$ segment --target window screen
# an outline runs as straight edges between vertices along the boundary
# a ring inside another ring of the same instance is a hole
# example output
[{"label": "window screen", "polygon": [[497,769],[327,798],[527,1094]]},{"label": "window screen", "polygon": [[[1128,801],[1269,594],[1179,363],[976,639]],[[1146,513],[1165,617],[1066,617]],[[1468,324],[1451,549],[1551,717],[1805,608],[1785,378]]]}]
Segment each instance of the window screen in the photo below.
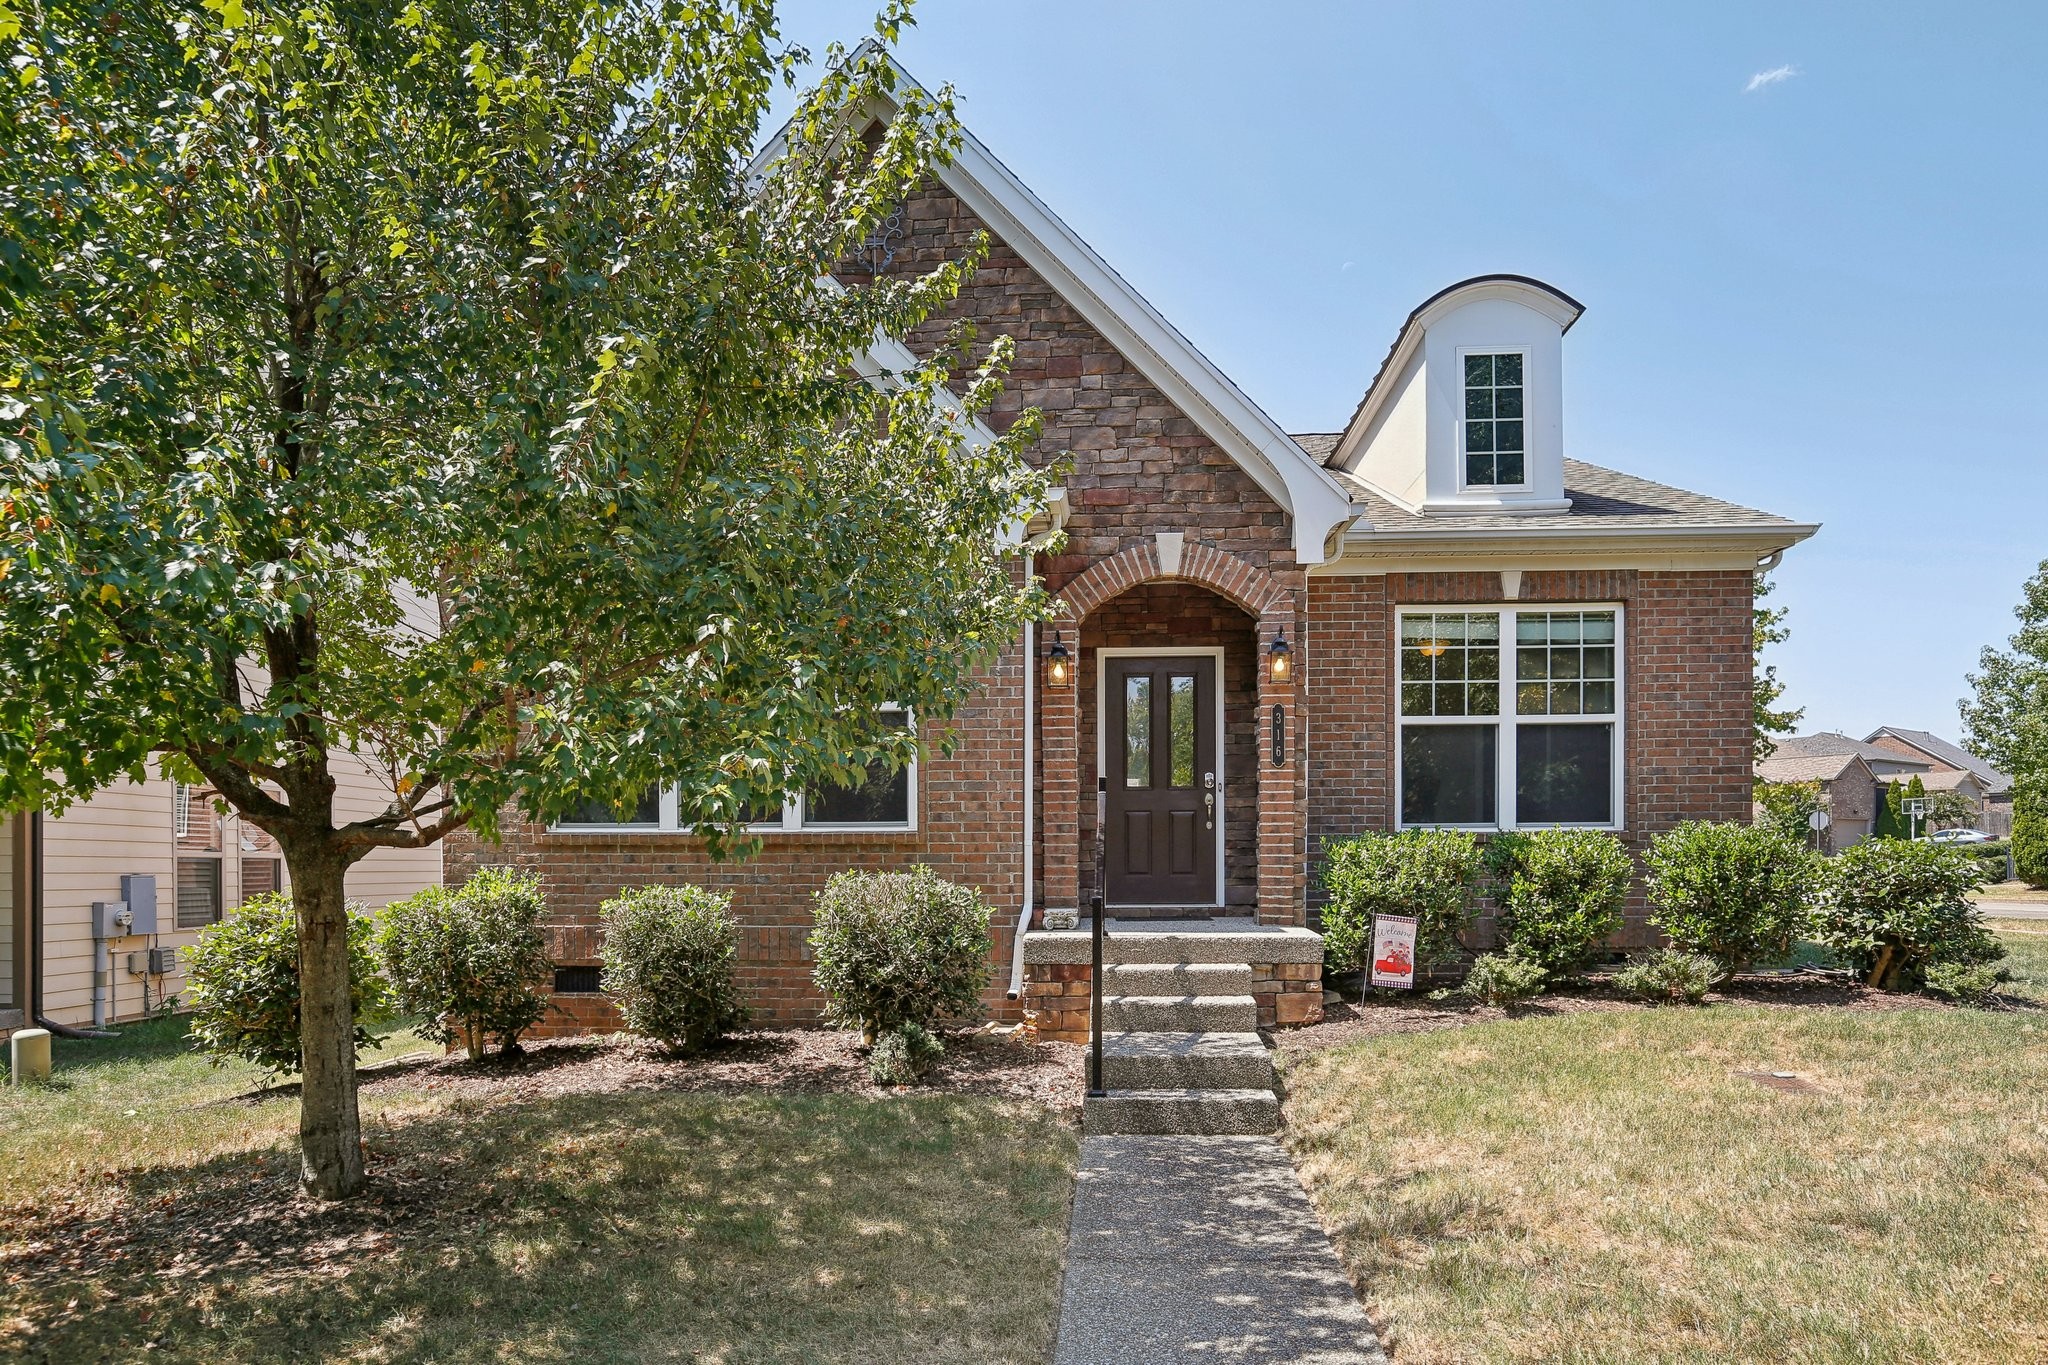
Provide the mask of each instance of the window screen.
[{"label": "window screen", "polygon": [[217,858],[180,858],[176,864],[176,900],[175,923],[178,929],[198,928],[218,922],[221,917],[221,860]]}]

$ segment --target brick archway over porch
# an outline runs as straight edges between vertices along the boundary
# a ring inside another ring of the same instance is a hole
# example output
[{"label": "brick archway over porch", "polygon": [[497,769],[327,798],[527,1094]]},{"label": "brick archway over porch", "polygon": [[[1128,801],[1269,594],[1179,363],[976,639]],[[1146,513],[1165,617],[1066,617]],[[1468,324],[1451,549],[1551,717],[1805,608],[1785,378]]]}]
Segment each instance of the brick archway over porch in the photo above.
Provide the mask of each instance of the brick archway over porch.
[{"label": "brick archway over porch", "polygon": [[[1066,610],[1056,624],[1077,632],[1101,606],[1142,584],[1184,582],[1217,594],[1255,619],[1258,743],[1258,914],[1264,923],[1305,924],[1305,788],[1300,750],[1299,680],[1303,677],[1303,636],[1298,595],[1268,572],[1211,545],[1164,536],[1131,545],[1088,566],[1058,591]],[[1079,750],[1081,688],[1041,692],[1040,754],[1043,774],[1044,906],[1080,906],[1081,860],[1094,852],[1081,846],[1081,809],[1096,793],[1084,790]],[[1283,629],[1294,652],[1290,679],[1274,682],[1264,652]],[[1273,763],[1271,726],[1275,706],[1285,707],[1285,761]]]}]

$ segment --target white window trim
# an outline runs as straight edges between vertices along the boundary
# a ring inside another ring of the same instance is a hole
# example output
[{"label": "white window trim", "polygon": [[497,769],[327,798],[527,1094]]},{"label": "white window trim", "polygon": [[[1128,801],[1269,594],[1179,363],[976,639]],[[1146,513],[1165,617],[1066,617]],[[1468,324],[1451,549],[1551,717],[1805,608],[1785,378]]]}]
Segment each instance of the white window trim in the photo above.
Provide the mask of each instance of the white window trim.
[{"label": "white window trim", "polygon": [[[906,766],[908,795],[907,820],[900,822],[803,822],[802,792],[791,793],[784,804],[781,821],[746,825],[748,833],[773,836],[796,835],[830,835],[897,834],[917,831],[920,826],[920,761],[915,755]],[[679,789],[666,785],[660,790],[658,822],[654,824],[559,822],[550,827],[550,833],[571,835],[644,836],[694,835],[694,827],[679,822]],[[918,725],[910,708],[891,704],[876,707],[878,711],[902,710],[911,733],[915,736]]]},{"label": "white window trim", "polygon": [[[1210,909],[1227,906],[1226,851],[1227,792],[1225,706],[1225,646],[1197,646],[1115,647],[1097,646],[1096,651],[1096,774],[1106,776],[1107,701],[1105,659],[1123,658],[1207,657],[1213,660],[1214,723],[1216,775],[1215,896]],[[1108,901],[1105,888],[1105,903],[1115,908],[1145,908],[1139,905]]]},{"label": "white window trim", "polygon": [[[1551,828],[1578,828],[1620,832],[1626,829],[1625,799],[1628,746],[1626,716],[1629,662],[1626,651],[1626,607],[1616,602],[1524,602],[1508,603],[1465,603],[1409,604],[1398,607],[1393,615],[1391,703],[1394,717],[1392,807],[1397,830],[1443,828],[1491,832]],[[1531,724],[1610,724],[1614,727],[1610,801],[1614,819],[1607,822],[1537,822],[1523,825],[1514,818],[1516,793],[1514,727],[1520,719],[1514,685],[1514,614],[1524,611],[1536,614],[1559,612],[1614,612],[1616,621],[1616,700],[1613,714],[1568,716],[1534,715],[1527,718]],[[1401,714],[1401,622],[1410,615],[1498,613],[1500,617],[1500,711],[1495,717],[1455,716],[1408,717]],[[1404,783],[1402,730],[1409,726],[1490,724],[1496,727],[1496,822],[1468,824],[1409,823],[1402,819]]]},{"label": "white window trim", "polygon": [[[1475,345],[1456,348],[1456,393],[1455,460],[1458,492],[1464,493],[1487,494],[1499,492],[1527,492],[1531,488],[1529,438],[1531,422],[1530,348],[1521,346]],[[1470,484],[1467,479],[1465,360],[1472,355],[1515,355],[1521,357],[1523,368],[1523,460],[1524,478],[1519,484]]]}]

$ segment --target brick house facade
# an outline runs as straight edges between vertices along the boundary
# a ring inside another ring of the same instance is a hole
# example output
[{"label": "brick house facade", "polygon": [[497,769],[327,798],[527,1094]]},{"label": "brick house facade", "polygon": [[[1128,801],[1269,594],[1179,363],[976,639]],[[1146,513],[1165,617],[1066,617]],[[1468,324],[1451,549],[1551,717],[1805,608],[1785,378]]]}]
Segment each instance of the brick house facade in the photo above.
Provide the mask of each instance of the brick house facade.
[{"label": "brick house facade", "polygon": [[[1550,286],[1500,276],[1464,282],[1415,311],[1345,432],[1296,437],[1281,431],[969,135],[958,158],[906,206],[883,269],[914,273],[959,256],[984,232],[989,250],[950,311],[902,341],[920,352],[962,319],[1017,344],[1006,395],[984,420],[999,429],[1030,407],[1045,417],[1033,458],[1064,467],[1064,494],[1049,517],[1064,540],[1015,560],[1061,598],[1062,614],[1004,649],[950,723],[956,746],[917,765],[897,809],[872,827],[778,829],[752,862],[717,865],[688,833],[674,828],[536,827],[508,816],[497,845],[461,836],[447,850],[451,883],[483,864],[529,865],[546,879],[558,962],[595,962],[597,907],[624,885],[690,881],[730,891],[742,929],[742,984],[756,1019],[807,1023],[820,1013],[805,946],[813,894],[835,870],[925,864],[984,891],[998,918],[989,1009],[1008,1018],[1034,1000],[1057,1034],[1071,969],[1045,968],[1027,990],[1019,934],[1050,909],[1085,908],[1096,891],[1097,778],[1108,777],[1105,893],[1116,914],[1239,915],[1282,926],[1313,922],[1320,851],[1332,838],[1409,823],[1529,824],[1531,759],[1583,809],[1634,847],[1683,818],[1746,819],[1750,801],[1751,591],[1755,566],[1814,528],[1561,458],[1557,343],[1580,309]],[[1402,672],[1442,669],[1445,645],[1431,637],[1400,644],[1414,612],[1433,629],[1508,631],[1492,663],[1469,641],[1449,651],[1476,669],[1519,666],[1515,631],[1583,629],[1597,644],[1548,645],[1547,666],[1606,670],[1604,682],[1545,685],[1611,711],[1535,723],[1466,689],[1475,717],[1415,716]],[[1529,415],[1489,424],[1490,453],[1484,488],[1437,469],[1475,441],[1435,401],[1474,345],[1495,346],[1485,401]],[[1319,968],[1281,962],[1263,983],[1262,1020],[1296,1022],[1320,1012]],[[602,997],[564,995],[552,1029],[608,1024]],[[1054,685],[1046,659],[1055,640],[1073,661],[1069,685]],[[1644,936],[1637,903],[1623,942]]]}]

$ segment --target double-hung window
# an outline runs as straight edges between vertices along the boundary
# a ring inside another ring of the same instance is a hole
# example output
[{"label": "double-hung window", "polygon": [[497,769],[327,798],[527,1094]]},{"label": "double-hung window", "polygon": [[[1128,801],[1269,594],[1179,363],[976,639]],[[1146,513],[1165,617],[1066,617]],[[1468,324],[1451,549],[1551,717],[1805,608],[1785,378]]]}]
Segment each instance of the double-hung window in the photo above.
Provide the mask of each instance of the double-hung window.
[{"label": "double-hung window", "polygon": [[[892,772],[884,761],[872,761],[851,784],[821,784],[789,795],[784,804],[755,812],[748,827],[756,832],[820,830],[907,830],[916,828],[917,764],[914,760]],[[674,791],[650,786],[632,811],[611,811],[595,801],[581,804],[559,823],[558,829],[581,831],[611,830],[688,831],[678,818],[678,803]],[[883,729],[911,730],[914,724],[907,710],[890,706],[877,713]]]},{"label": "double-hung window", "polygon": [[1525,358],[1521,352],[1466,353],[1463,357],[1463,420],[1461,426],[1465,484],[1469,487],[1519,487],[1526,483]]},{"label": "double-hung window", "polygon": [[1620,608],[1405,609],[1399,615],[1399,823],[1404,826],[1531,827],[1555,825],[1620,826],[1621,696]]}]

